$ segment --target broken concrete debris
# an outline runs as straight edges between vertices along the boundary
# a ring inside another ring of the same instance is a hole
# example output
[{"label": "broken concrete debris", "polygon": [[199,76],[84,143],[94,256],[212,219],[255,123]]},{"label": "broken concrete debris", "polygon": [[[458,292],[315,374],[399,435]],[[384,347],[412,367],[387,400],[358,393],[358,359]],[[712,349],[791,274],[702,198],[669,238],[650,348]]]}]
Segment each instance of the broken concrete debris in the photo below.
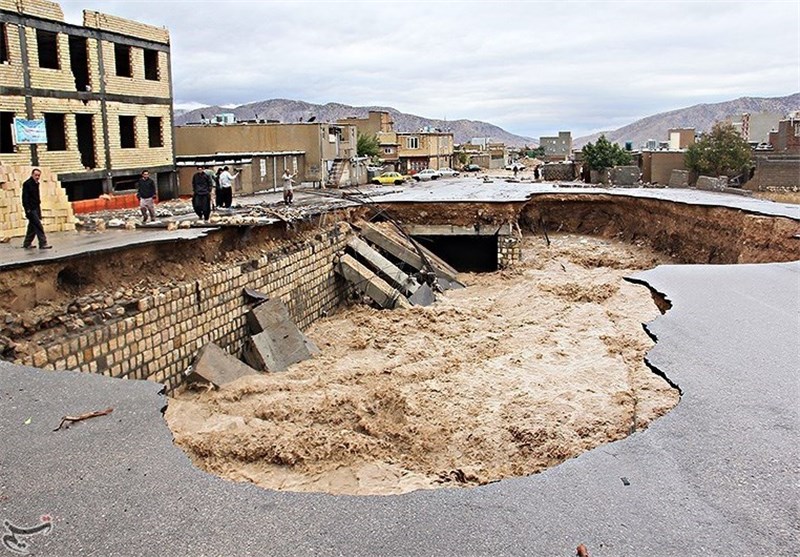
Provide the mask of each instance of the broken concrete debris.
[{"label": "broken concrete debris", "polygon": [[257,374],[257,371],[226,352],[214,343],[209,343],[200,349],[186,377],[187,383],[206,383],[218,388],[247,375]]},{"label": "broken concrete debris", "polygon": [[297,326],[290,316],[286,305],[279,299],[270,299],[257,306],[245,316],[251,336],[246,343],[243,352],[243,359],[255,370],[273,372],[286,370],[290,365],[306,360],[319,353],[319,349]]},{"label": "broken concrete debris", "polygon": [[348,245],[352,249],[385,277],[396,287],[403,291],[407,295],[411,296],[419,289],[419,285],[416,280],[405,273],[365,242],[359,238],[353,238]]},{"label": "broken concrete debris", "polygon": [[360,292],[369,297],[377,304],[385,309],[407,308],[411,306],[410,302],[403,296],[401,292],[390,285],[373,271],[348,254],[343,254],[335,267],[338,272]]}]

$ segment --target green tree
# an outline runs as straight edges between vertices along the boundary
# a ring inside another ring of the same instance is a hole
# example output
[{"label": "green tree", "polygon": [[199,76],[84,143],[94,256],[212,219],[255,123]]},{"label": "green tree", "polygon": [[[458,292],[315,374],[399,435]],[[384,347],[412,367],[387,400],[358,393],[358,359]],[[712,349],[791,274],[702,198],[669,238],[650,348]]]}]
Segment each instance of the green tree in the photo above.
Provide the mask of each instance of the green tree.
[{"label": "green tree", "polygon": [[545,148],[541,146],[534,148],[529,147],[525,146],[522,150],[521,154],[530,158],[544,158],[545,154]]},{"label": "green tree", "polygon": [[685,164],[688,169],[699,174],[717,176],[734,176],[744,173],[751,163],[751,151],[749,145],[729,123],[716,123],[708,134],[703,134],[701,138],[687,149],[685,156]]},{"label": "green tree", "polygon": [[596,144],[588,143],[582,149],[583,156],[590,169],[595,170],[602,170],[618,166],[628,165],[632,162],[630,153],[624,150],[617,143],[611,143],[603,134],[597,140]]},{"label": "green tree", "polygon": [[366,156],[374,158],[378,157],[380,153],[380,146],[377,137],[363,134],[357,132],[357,152],[358,156]]}]

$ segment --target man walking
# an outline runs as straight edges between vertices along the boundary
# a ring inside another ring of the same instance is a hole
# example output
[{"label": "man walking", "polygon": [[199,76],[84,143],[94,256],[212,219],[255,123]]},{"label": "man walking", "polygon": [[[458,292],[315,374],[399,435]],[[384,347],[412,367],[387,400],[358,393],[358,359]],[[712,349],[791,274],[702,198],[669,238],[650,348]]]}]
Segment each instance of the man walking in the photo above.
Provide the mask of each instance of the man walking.
[{"label": "man walking", "polygon": [[232,175],[229,171],[229,167],[225,166],[219,177],[219,187],[220,197],[219,195],[218,205],[223,207],[230,208],[232,204],[232,188],[233,180],[240,174],[238,173]]},{"label": "man walking", "polygon": [[143,219],[142,224],[146,224],[149,216],[151,222],[155,221],[154,199],[156,196],[156,186],[154,182],[149,176],[149,170],[144,170],[141,174],[140,178],[137,182],[137,198],[139,199],[140,207]]},{"label": "man walking", "polygon": [[41,205],[39,183],[41,175],[41,171],[37,168],[31,172],[31,177],[24,182],[22,188],[22,203],[28,223],[26,235],[22,246],[26,249],[33,249],[32,243],[35,235],[38,241],[39,249],[50,249],[53,247],[47,243],[46,235],[41,222]]},{"label": "man walking", "polygon": [[192,201],[194,210],[198,217],[208,222],[211,211],[211,192],[213,188],[212,181],[203,169],[206,167],[200,166],[197,173],[193,177],[192,181],[193,195]]}]

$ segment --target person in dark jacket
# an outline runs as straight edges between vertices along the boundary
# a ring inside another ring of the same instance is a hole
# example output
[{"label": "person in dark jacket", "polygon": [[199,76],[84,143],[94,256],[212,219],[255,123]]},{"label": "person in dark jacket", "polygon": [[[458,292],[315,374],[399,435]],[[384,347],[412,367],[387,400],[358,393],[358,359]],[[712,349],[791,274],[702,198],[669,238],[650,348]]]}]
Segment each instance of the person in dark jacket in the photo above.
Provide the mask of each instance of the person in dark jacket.
[{"label": "person in dark jacket", "polygon": [[28,223],[27,231],[23,244],[24,249],[34,249],[32,244],[34,236],[38,239],[39,249],[49,249],[53,247],[47,243],[46,235],[41,222],[41,205],[39,183],[41,172],[39,169],[34,169],[31,174],[31,177],[24,182],[22,188],[22,203]]},{"label": "person in dark jacket", "polygon": [[155,215],[154,200],[156,196],[156,186],[153,180],[150,178],[148,170],[144,170],[136,184],[137,188],[137,198],[139,199],[140,207],[143,219],[143,224],[147,222],[149,214],[151,222],[155,221]]},{"label": "person in dark jacket", "polygon": [[198,172],[194,175],[192,180],[193,196],[193,207],[196,214],[205,221],[208,221],[211,211],[211,194],[213,187],[212,180],[204,170],[204,167],[198,167]]}]

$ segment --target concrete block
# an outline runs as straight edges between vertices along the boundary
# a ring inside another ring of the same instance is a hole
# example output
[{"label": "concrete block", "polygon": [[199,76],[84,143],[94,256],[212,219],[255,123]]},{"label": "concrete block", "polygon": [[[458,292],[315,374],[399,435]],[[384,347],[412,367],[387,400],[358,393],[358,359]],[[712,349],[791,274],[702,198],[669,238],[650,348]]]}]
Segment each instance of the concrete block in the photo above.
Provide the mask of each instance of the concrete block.
[{"label": "concrete block", "polygon": [[357,238],[353,238],[348,245],[352,250],[363,258],[371,268],[378,272],[383,276],[387,278],[390,283],[401,290],[407,295],[413,295],[419,287],[419,284],[411,277],[402,271],[387,259],[361,239]]},{"label": "concrete block", "polygon": [[336,271],[340,274],[360,292],[368,296],[380,306],[388,309],[412,307],[411,305],[401,292],[391,286],[372,271],[349,255],[343,255],[335,267]]},{"label": "concrete block", "polygon": [[193,362],[191,371],[186,378],[187,382],[199,382],[210,383],[217,388],[247,375],[258,374],[257,370],[243,363],[215,344],[209,343],[202,347],[198,352]]},{"label": "concrete block", "polygon": [[689,171],[683,170],[673,169],[671,173],[668,185],[669,188],[689,188]]},{"label": "concrete block", "polygon": [[615,166],[611,171],[611,179],[614,185],[619,186],[632,186],[638,184],[641,176],[641,172],[638,166]]},{"label": "concrete block", "polygon": [[257,369],[264,371],[282,371],[292,364],[308,359],[319,352],[315,344],[302,333],[290,316],[287,306],[279,299],[275,298],[267,301],[250,311],[246,316],[248,327],[253,335],[245,350],[245,361]]},{"label": "concrete block", "polygon": [[696,186],[697,189],[711,191],[719,191],[722,189],[717,178],[706,176],[700,176],[697,181]]}]

